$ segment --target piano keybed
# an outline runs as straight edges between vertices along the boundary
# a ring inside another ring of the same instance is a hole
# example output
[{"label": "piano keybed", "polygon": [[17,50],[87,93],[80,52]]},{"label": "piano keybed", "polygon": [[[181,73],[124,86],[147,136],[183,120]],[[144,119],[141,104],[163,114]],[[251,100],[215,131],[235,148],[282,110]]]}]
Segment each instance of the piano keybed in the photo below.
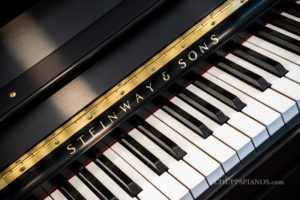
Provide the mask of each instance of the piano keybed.
[{"label": "piano keybed", "polygon": [[211,67],[202,75],[192,72],[183,78],[191,83],[184,86],[177,84],[168,89],[177,95],[172,97],[160,96],[153,104],[159,107],[146,118],[137,115],[129,122],[135,127],[128,132],[116,130],[121,137],[112,144],[103,152],[95,145],[75,162],[39,188],[30,197],[59,200],[74,199],[195,199],[208,192],[215,185],[221,184],[221,180],[232,170],[239,165],[251,154],[255,154],[257,148],[273,138],[279,130],[299,114],[300,104],[300,60],[299,29],[300,23],[299,8],[300,4],[297,0],[297,6],[279,14],[241,44],[236,44],[232,51],[224,57],[219,57],[214,61],[215,65]]}]

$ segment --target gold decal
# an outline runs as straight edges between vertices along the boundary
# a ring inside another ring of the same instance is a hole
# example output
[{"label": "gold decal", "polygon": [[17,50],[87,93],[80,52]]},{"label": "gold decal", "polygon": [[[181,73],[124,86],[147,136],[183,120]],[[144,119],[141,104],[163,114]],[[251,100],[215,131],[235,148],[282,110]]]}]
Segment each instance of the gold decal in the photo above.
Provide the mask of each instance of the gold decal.
[{"label": "gold decal", "polygon": [[170,75],[165,72],[162,73],[163,79],[164,81],[168,81],[170,79]]},{"label": "gold decal", "polygon": [[83,145],[85,145],[85,141],[83,139],[84,135],[82,135],[78,138],[76,139],[81,141]]},{"label": "gold decal", "polygon": [[208,51],[209,50],[205,42],[204,41],[203,46],[199,45],[199,48],[203,54],[206,52],[203,50],[206,50]]},{"label": "gold decal", "polygon": [[123,107],[121,104],[120,107],[124,112],[127,112],[127,108],[129,110],[131,108],[128,100],[127,99],[127,103],[123,103]]},{"label": "gold decal", "polygon": [[112,122],[110,123],[113,123],[113,119],[118,119],[117,115],[113,112],[112,111],[113,115],[107,115],[108,119]]},{"label": "gold decal", "polygon": [[92,127],[89,129],[89,133],[90,133],[92,137],[94,137],[94,133],[95,133],[94,127]]},{"label": "gold decal", "polygon": [[210,39],[212,40],[214,45],[215,45],[219,43],[219,39],[217,38],[215,34],[213,34]]},{"label": "gold decal", "polygon": [[136,94],[136,99],[137,103],[140,103],[140,99],[141,100],[145,99],[137,93]]},{"label": "gold decal", "polygon": [[179,59],[178,64],[179,64],[181,69],[183,69],[187,66],[186,62],[182,59]]},{"label": "gold decal", "polygon": [[154,92],[153,88],[152,87],[152,83],[150,81],[149,85],[144,86],[147,88],[152,92]]},{"label": "gold decal", "polygon": [[67,150],[70,151],[70,154],[74,154],[76,152],[76,148],[71,145],[73,144],[69,144],[67,147]]},{"label": "gold decal", "polygon": [[105,125],[101,122],[103,121],[99,121],[99,122],[104,130],[106,127],[107,126],[103,126]]},{"label": "gold decal", "polygon": [[196,52],[194,51],[190,51],[188,54],[188,59],[192,61],[196,60],[198,56]]}]

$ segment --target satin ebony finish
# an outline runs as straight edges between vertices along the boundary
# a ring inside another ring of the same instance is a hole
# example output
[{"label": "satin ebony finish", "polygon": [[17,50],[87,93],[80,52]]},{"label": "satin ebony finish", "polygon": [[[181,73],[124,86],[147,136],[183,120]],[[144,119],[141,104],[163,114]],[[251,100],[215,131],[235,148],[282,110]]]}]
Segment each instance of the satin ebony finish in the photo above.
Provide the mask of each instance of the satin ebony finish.
[{"label": "satin ebony finish", "polygon": [[130,136],[125,133],[122,138],[119,142],[127,149],[140,159],[142,161],[150,168],[159,175],[160,175],[169,169],[158,159],[158,158],[145,148],[139,143]]},{"label": "satin ebony finish", "polygon": [[203,113],[207,116],[215,121],[221,125],[225,123],[229,118],[220,110],[211,104],[207,102],[188,90],[184,88],[180,88],[179,90],[180,92],[176,95],[179,97],[187,103],[195,108],[199,111]]},{"label": "satin ebony finish", "polygon": [[237,78],[242,80],[246,82],[260,90],[263,91],[270,87],[270,83],[267,82],[264,78],[253,72],[237,64],[232,62],[225,58],[221,57],[219,57],[220,62],[217,63],[216,66],[232,75],[237,77]]},{"label": "satin ebony finish", "polygon": [[136,128],[140,131],[146,136],[163,149],[167,152],[173,157],[177,160],[183,159],[181,158],[187,153],[183,150],[175,143],[167,137],[158,131],[158,130],[142,119],[138,119],[138,123],[139,123]]},{"label": "satin ebony finish", "polygon": [[283,77],[288,71],[284,68],[282,64],[261,54],[246,47],[242,45],[236,44],[236,46],[234,46],[238,49],[233,50],[232,53],[253,64],[279,77]]},{"label": "satin ebony finish", "polygon": [[270,42],[279,46],[296,54],[300,55],[300,42],[297,40],[278,32],[266,27],[262,26],[256,34],[259,37]]},{"label": "satin ebony finish", "polygon": [[199,135],[204,138],[206,138],[212,134],[212,132],[207,126],[197,119],[179,107],[168,100],[167,99],[159,98],[155,100],[157,101],[155,102],[159,102],[162,104],[161,109],[168,113],[168,114],[172,116],[185,125],[194,131]]}]

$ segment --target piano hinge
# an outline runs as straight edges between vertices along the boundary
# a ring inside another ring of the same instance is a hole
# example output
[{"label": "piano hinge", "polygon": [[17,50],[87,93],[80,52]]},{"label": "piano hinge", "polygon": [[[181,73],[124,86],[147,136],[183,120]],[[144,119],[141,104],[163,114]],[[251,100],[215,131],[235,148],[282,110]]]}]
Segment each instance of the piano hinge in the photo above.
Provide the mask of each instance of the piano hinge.
[{"label": "piano hinge", "polygon": [[163,67],[173,59],[225,19],[249,0],[227,0],[211,13],[201,20],[196,24],[157,54],[118,84],[79,113],[72,118],[46,138],[43,140],[0,173],[0,191],[4,188],[53,151],[81,129],[131,91]]}]

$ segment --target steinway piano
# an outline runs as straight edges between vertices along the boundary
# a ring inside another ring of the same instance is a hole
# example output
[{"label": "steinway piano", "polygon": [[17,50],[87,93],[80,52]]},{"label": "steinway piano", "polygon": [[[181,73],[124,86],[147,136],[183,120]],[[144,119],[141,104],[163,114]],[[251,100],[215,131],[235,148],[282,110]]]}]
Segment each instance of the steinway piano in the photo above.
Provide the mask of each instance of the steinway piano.
[{"label": "steinway piano", "polygon": [[142,200],[185,199],[299,199],[300,157],[300,1],[296,0],[94,0],[33,0],[21,1],[4,1],[1,6],[0,29],[0,199],[89,200],[99,199],[116,200],[138,199]]}]

